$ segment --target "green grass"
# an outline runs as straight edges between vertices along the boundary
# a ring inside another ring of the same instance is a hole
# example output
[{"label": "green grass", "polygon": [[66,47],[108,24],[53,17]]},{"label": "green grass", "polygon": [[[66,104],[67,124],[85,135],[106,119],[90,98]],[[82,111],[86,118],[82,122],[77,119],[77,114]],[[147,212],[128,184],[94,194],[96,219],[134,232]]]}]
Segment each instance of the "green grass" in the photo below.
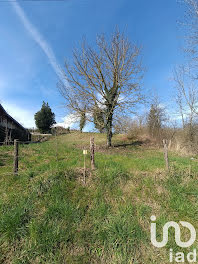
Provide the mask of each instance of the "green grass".
[{"label": "green grass", "polygon": [[[198,211],[197,198],[198,194],[197,179],[198,164],[196,160],[192,160],[188,157],[181,157],[173,153],[169,153],[171,168],[170,173],[166,173],[162,151],[143,146],[136,146],[132,144],[126,147],[116,147],[109,150],[104,148],[105,140],[104,135],[94,134],[97,149],[96,154],[96,170],[90,174],[88,169],[86,186],[83,182],[83,161],[82,148],[88,148],[90,134],[86,133],[81,134],[73,133],[40,144],[20,145],[19,176],[12,176],[12,159],[13,146],[1,147],[0,164],[0,263],[47,263],[51,264],[62,263],[121,263],[125,264],[134,263],[168,263],[168,251],[170,247],[179,251],[174,242],[174,235],[172,231],[167,247],[158,250],[150,244],[150,216],[153,214],[157,216],[157,230],[160,239],[163,225],[168,221],[188,221],[198,228]],[[123,136],[117,135],[114,139],[113,144],[120,144],[123,140]],[[89,155],[85,160],[89,169]]]}]

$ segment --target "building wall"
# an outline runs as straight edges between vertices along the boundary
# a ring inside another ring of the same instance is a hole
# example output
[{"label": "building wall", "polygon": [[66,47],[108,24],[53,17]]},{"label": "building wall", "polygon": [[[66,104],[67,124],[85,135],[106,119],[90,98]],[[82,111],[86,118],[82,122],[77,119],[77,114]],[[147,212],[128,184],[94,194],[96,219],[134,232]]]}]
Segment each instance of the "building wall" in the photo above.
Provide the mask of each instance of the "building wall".
[{"label": "building wall", "polygon": [[11,120],[10,120],[5,116],[1,116],[0,119],[0,124],[1,126],[6,128],[7,127],[9,129],[18,129],[18,126]]},{"label": "building wall", "polygon": [[7,134],[13,142],[14,139],[18,139],[21,141],[27,141],[31,140],[31,134],[16,121],[6,113],[4,109],[3,109],[0,104],[0,142],[4,142]]},{"label": "building wall", "polygon": [[[31,139],[31,134],[26,131],[18,129],[8,129],[7,131],[9,138],[10,136],[11,141],[14,141],[12,140],[17,139],[21,141],[30,141]],[[4,142],[6,137],[6,128],[0,125],[0,142]]]}]

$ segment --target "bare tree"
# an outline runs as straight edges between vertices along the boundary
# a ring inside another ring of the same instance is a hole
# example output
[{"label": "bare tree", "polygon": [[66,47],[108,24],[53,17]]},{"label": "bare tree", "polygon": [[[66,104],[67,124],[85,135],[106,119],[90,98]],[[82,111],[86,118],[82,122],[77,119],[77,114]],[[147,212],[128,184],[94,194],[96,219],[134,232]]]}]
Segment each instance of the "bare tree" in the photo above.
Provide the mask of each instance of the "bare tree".
[{"label": "bare tree", "polygon": [[177,91],[176,100],[182,120],[183,128],[186,126],[186,122],[192,126],[193,120],[198,114],[197,108],[198,106],[198,88],[196,83],[198,78],[197,70],[198,54],[198,0],[180,0],[185,6],[185,12],[183,20],[181,24],[182,24],[184,31],[186,28],[186,34],[185,38],[187,46],[185,50],[189,56],[188,64],[184,66],[180,66],[176,67],[173,73],[174,79],[176,85]]},{"label": "bare tree", "polygon": [[193,142],[193,140],[195,132],[194,128],[194,124],[197,119],[198,115],[197,106],[198,108],[198,88],[196,84],[196,81],[191,73],[191,70],[189,66],[179,66],[175,68],[174,73],[174,79],[176,86],[177,91],[176,98],[176,102],[178,106],[182,121],[183,128],[188,128],[188,136],[190,141]]},{"label": "bare tree", "polygon": [[130,117],[126,116],[116,116],[116,119],[114,121],[114,132],[117,134],[127,134],[129,131],[132,125],[132,121],[133,121]]},{"label": "bare tree", "polygon": [[184,30],[186,30],[186,35],[187,47],[186,51],[187,51],[193,54],[191,55],[196,55],[197,51],[198,37],[198,0],[183,0],[182,2],[184,3],[185,7],[185,12],[184,17],[181,23],[183,27]]},{"label": "bare tree", "polygon": [[161,141],[162,132],[162,128],[164,127],[166,121],[168,120],[166,114],[165,109],[160,103],[158,97],[155,96],[152,100],[151,103],[149,112],[147,118],[147,124],[149,132],[149,135],[159,141]]},{"label": "bare tree", "polygon": [[66,100],[68,105],[73,111],[77,113],[81,111],[83,105],[86,105],[87,117],[93,122],[92,112],[96,104],[102,109],[104,110],[105,118],[105,130],[107,134],[107,146],[111,147],[112,129],[114,114],[118,111],[123,113],[127,111],[131,111],[136,104],[142,100],[142,96],[140,92],[140,81],[142,77],[143,69],[141,66],[140,58],[140,48],[133,44],[122,34],[116,29],[109,42],[104,35],[98,36],[96,42],[96,48],[90,47],[84,39],[80,48],[73,51],[73,64],[65,63],[65,77],[71,86],[67,87],[62,83],[59,87],[61,93]]}]

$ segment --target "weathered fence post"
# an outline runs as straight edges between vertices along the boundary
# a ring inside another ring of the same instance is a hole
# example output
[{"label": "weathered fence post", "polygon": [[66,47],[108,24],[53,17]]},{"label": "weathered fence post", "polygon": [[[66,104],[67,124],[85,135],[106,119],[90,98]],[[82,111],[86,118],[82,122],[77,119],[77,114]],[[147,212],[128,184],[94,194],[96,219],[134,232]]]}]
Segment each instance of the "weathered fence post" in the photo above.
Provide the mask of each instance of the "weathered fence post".
[{"label": "weathered fence post", "polygon": [[86,184],[86,160],[87,150],[84,149],[83,151],[84,159],[84,169],[83,173],[84,179],[84,184]]},{"label": "weathered fence post", "polygon": [[94,137],[91,137],[90,140],[90,153],[91,165],[91,169],[94,170],[95,168],[95,156],[94,158],[95,152]]},{"label": "weathered fence post", "polygon": [[164,151],[164,157],[166,165],[166,169],[169,170],[169,166],[168,153],[168,148],[167,143],[168,143],[166,139],[163,139]]},{"label": "weathered fence post", "polygon": [[19,144],[18,146],[18,141],[16,138],[14,141],[14,162],[13,171],[15,176],[18,172],[18,155],[19,153],[18,148]]}]

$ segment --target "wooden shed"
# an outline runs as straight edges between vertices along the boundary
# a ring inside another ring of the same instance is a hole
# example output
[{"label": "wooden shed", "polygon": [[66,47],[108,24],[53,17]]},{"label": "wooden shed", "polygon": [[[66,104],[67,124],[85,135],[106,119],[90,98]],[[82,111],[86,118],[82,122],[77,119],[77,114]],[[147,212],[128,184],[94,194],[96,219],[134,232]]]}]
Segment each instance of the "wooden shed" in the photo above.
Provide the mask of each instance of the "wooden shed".
[{"label": "wooden shed", "polygon": [[8,143],[14,140],[14,139],[18,139],[21,141],[27,141],[31,140],[31,136],[30,132],[19,123],[7,113],[1,104],[0,105],[0,142],[3,142]]}]

